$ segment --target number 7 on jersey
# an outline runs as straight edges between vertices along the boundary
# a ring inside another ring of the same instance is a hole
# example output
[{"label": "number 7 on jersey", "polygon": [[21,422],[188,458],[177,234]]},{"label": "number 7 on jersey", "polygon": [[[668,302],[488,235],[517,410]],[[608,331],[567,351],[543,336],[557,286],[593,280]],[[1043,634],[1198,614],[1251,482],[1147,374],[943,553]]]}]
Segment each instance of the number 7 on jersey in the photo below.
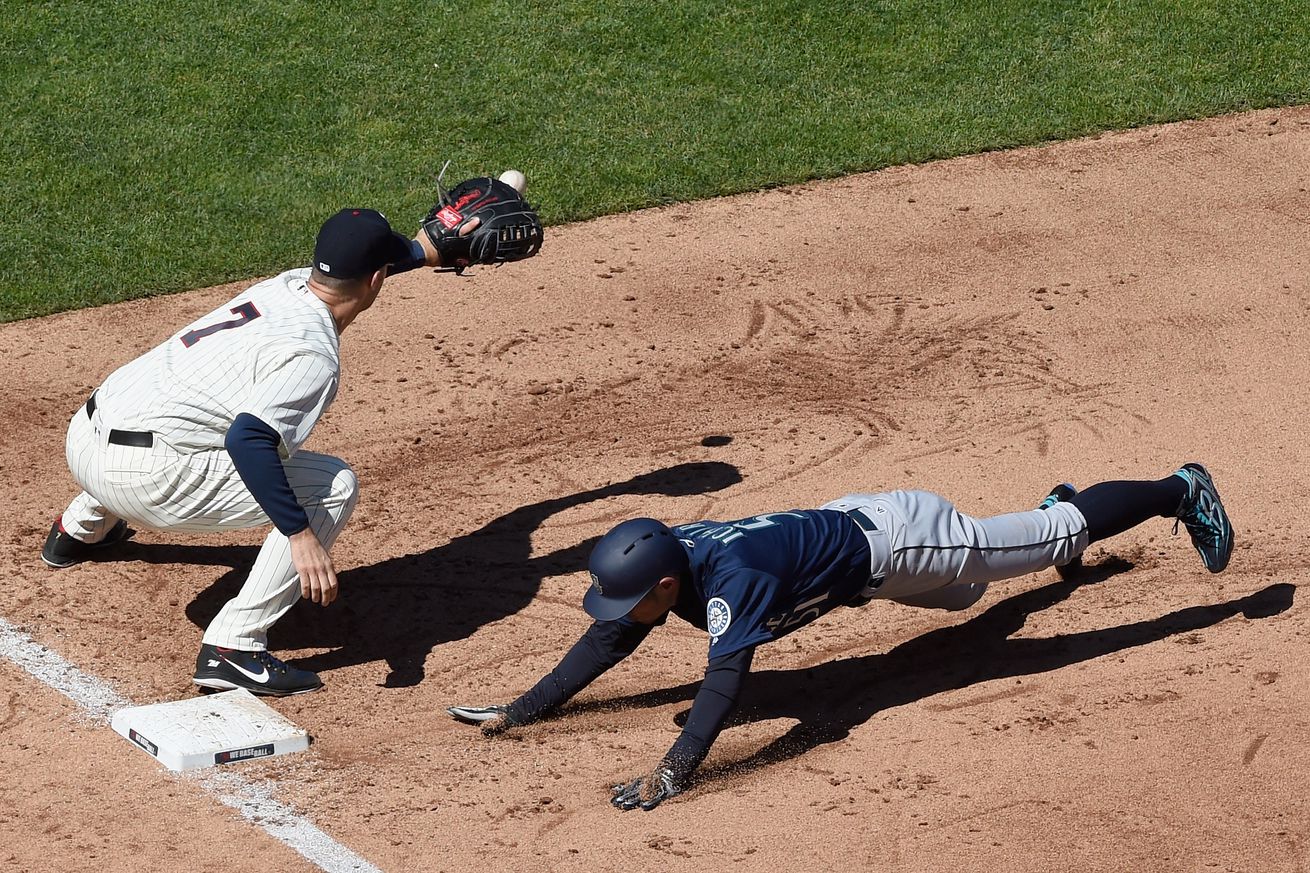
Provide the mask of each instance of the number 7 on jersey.
[{"label": "number 7 on jersey", "polygon": [[221,331],[239,327],[262,315],[252,302],[246,302],[231,309],[231,313],[238,314],[238,318],[222,322],[205,327],[192,330],[185,333],[180,338],[184,346],[189,348],[199,340]]}]

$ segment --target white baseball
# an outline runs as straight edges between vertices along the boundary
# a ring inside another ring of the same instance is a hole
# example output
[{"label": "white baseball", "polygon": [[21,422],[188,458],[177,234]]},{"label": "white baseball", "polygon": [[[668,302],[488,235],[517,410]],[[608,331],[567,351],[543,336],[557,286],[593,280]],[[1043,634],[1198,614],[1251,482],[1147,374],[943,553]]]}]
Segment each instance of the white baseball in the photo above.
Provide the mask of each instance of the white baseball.
[{"label": "white baseball", "polygon": [[522,194],[526,191],[526,178],[522,172],[514,169],[508,169],[501,174],[497,179],[507,184]]}]

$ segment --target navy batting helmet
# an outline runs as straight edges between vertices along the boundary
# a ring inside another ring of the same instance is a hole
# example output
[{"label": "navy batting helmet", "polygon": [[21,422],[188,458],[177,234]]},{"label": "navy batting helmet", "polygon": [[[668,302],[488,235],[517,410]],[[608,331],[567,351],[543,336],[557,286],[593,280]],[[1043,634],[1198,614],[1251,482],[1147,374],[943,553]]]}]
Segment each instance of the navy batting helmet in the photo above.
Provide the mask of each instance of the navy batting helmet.
[{"label": "navy batting helmet", "polygon": [[583,605],[588,614],[599,620],[613,620],[623,617],[663,578],[670,576],[680,578],[689,568],[688,554],[675,535],[665,524],[651,518],[637,518],[620,523],[601,538],[591,553],[589,567],[592,586],[584,596]]}]

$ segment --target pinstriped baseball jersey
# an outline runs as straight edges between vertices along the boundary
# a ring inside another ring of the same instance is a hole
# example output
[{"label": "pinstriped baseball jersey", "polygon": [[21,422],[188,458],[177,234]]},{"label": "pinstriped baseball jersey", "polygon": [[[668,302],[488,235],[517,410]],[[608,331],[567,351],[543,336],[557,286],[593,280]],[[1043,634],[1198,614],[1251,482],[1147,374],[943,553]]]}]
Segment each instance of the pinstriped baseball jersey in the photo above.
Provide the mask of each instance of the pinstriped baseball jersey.
[{"label": "pinstriped baseball jersey", "polygon": [[281,435],[280,453],[287,459],[307,440],[315,423],[336,396],[340,374],[339,337],[328,307],[307,288],[308,268],[290,270],[256,285],[174,334],[167,341],[108,376],[96,395],[104,426],[123,430],[152,432],[181,452],[221,449],[228,429],[239,414],[248,413],[266,422]]}]

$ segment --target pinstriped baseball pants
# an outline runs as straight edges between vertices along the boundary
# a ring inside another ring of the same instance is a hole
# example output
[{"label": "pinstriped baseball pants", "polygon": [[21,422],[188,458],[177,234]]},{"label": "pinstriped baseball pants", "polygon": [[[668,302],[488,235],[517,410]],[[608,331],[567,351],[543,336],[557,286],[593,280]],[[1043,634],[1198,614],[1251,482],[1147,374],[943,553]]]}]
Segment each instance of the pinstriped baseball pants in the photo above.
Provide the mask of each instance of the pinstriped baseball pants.
[{"label": "pinstriped baseball pants", "polygon": [[[83,407],[71,419],[66,444],[68,467],[84,492],[74,499],[61,517],[65,532],[88,543],[102,539],[119,518],[150,529],[203,532],[253,528],[272,524],[242,481],[227,452],[220,449],[181,454],[156,436],[152,448],[123,446],[107,442],[108,428],[99,426],[99,411],[91,420]],[[288,539],[274,528],[266,539],[240,592],[222,608],[205,632],[203,643],[244,650],[265,649],[268,629],[300,599],[300,581],[293,564]],[[289,482],[321,543],[329,550],[357,504],[358,488],[355,474],[344,461],[327,455],[301,451],[282,463]]]}]

